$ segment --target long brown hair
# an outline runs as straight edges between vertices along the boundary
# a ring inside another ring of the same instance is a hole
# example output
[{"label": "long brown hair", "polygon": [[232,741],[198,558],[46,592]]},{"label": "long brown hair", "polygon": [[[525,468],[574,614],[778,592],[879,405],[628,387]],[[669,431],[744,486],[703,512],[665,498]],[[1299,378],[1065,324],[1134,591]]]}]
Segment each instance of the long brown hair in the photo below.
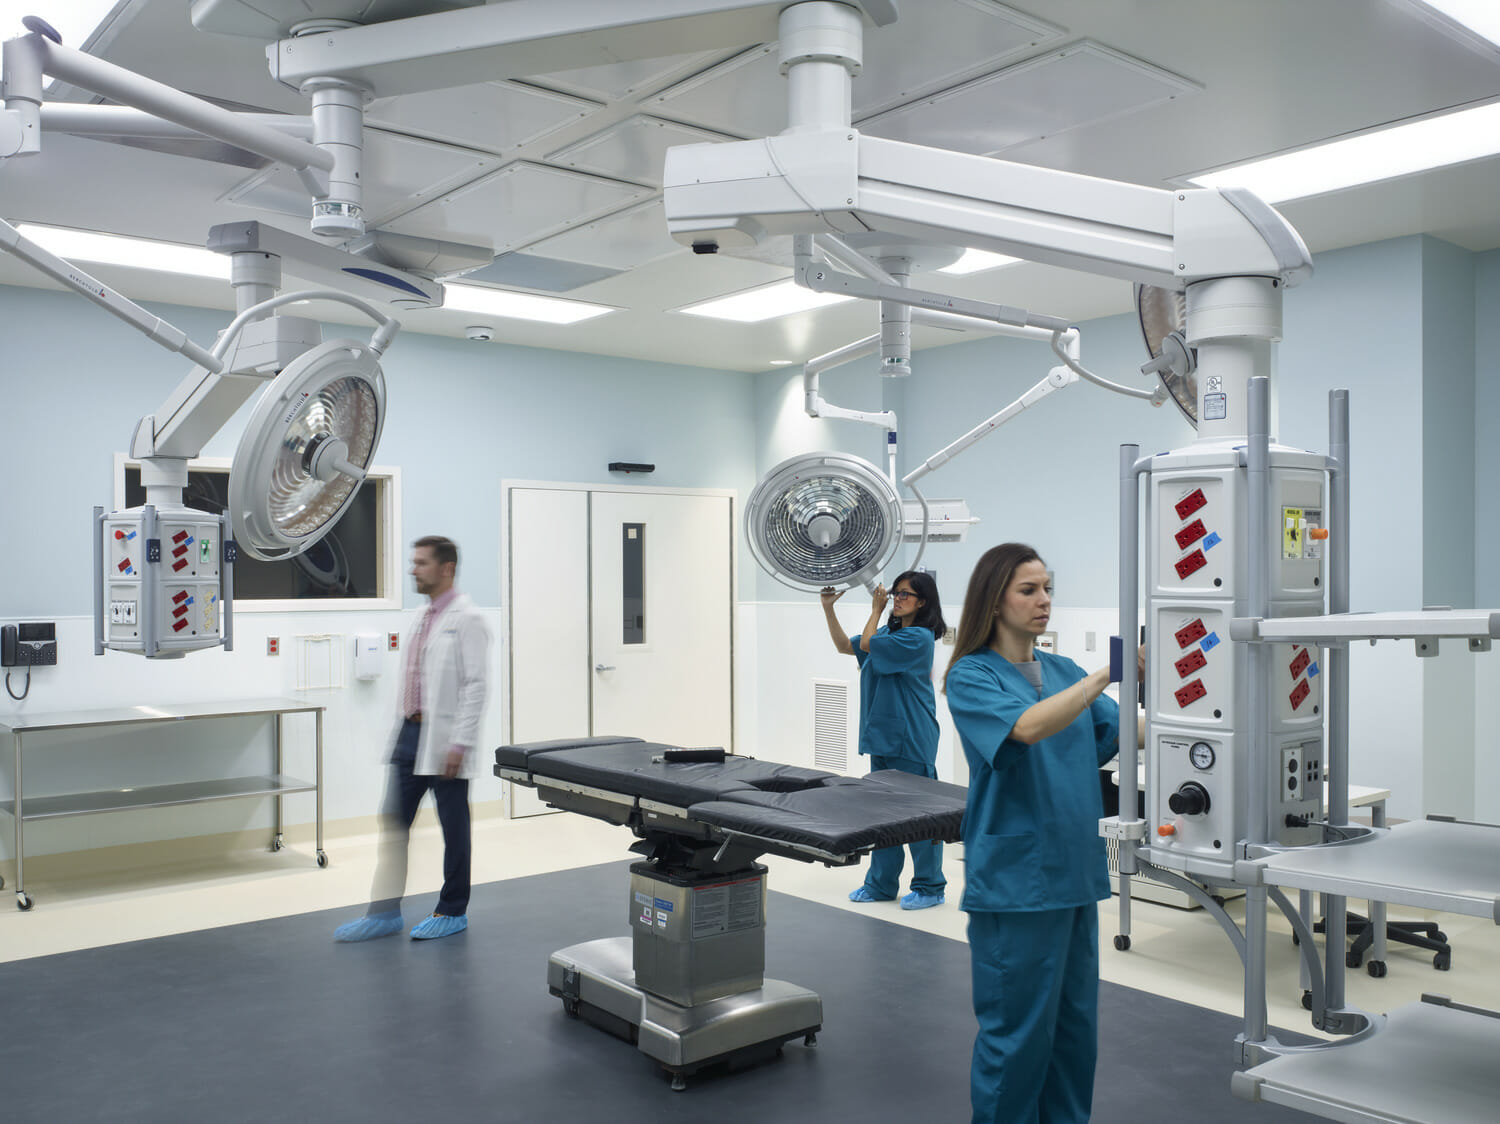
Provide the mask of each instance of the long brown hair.
[{"label": "long brown hair", "polygon": [[1024,543],[1004,543],[991,548],[982,555],[971,575],[966,592],[954,646],[944,677],[945,691],[947,676],[959,659],[989,645],[994,632],[995,619],[1006,591],[1017,569],[1031,561],[1043,561],[1034,548]]}]

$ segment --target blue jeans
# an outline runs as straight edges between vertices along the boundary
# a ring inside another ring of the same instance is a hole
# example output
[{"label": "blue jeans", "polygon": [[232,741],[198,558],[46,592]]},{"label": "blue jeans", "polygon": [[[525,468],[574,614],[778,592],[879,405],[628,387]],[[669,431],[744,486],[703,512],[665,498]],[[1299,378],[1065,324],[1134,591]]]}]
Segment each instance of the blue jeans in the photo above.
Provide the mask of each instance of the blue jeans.
[{"label": "blue jeans", "polygon": [[[880,848],[872,852],[864,885],[868,892],[877,899],[890,899],[898,896],[905,859],[903,847]],[[938,895],[944,892],[946,880],[942,872],[942,844],[939,840],[908,844],[913,859],[912,890],[925,895]],[[892,769],[914,775],[937,779],[935,767],[927,766],[911,760],[870,755],[871,772]]]},{"label": "blue jeans", "polygon": [[433,793],[444,840],[444,880],[435,913],[451,916],[465,916],[471,889],[471,829],[467,779],[415,774],[414,769],[421,725],[409,720],[404,722],[390,759],[391,769],[384,805],[381,834],[370,913],[399,911],[405,887],[408,836],[422,798],[430,789]]}]

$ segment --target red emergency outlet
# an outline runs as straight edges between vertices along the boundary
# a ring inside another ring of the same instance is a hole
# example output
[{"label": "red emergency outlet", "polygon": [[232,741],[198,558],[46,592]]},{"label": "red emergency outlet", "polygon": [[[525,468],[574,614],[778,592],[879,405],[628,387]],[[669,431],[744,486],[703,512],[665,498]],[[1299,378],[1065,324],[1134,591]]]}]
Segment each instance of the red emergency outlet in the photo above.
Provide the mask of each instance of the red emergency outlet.
[{"label": "red emergency outlet", "polygon": [[1289,698],[1293,709],[1298,709],[1307,698],[1311,692],[1311,688],[1306,680],[1301,680],[1290,694]]},{"label": "red emergency outlet", "polygon": [[1184,648],[1200,640],[1207,635],[1208,631],[1201,618],[1197,618],[1178,630],[1174,635],[1180,647]]},{"label": "red emergency outlet", "polygon": [[267,654],[271,656],[279,655],[279,638],[273,637],[267,638]]},{"label": "red emergency outlet", "polygon": [[1194,649],[1181,659],[1175,662],[1175,666],[1180,678],[1184,678],[1207,665],[1207,658],[1200,649]]},{"label": "red emergency outlet", "polygon": [[1289,670],[1292,678],[1299,679],[1311,663],[1311,658],[1307,649],[1303,648],[1298,653],[1289,666]]},{"label": "red emergency outlet", "polygon": [[1199,488],[1190,493],[1175,505],[1175,509],[1179,518],[1185,520],[1197,511],[1206,506],[1208,502],[1203,490]]},{"label": "red emergency outlet", "polygon": [[1207,534],[1207,529],[1201,519],[1195,519],[1192,523],[1178,531],[1174,536],[1179,548],[1184,550]]},{"label": "red emergency outlet", "polygon": [[395,651],[399,649],[399,634],[395,633],[390,633],[388,636],[388,650]]},{"label": "red emergency outlet", "polygon": [[1205,696],[1208,692],[1201,679],[1196,679],[1174,692],[1179,707],[1185,708]]},{"label": "red emergency outlet", "polygon": [[1196,550],[1180,560],[1174,565],[1179,578],[1184,580],[1207,565],[1207,558],[1201,550]]}]

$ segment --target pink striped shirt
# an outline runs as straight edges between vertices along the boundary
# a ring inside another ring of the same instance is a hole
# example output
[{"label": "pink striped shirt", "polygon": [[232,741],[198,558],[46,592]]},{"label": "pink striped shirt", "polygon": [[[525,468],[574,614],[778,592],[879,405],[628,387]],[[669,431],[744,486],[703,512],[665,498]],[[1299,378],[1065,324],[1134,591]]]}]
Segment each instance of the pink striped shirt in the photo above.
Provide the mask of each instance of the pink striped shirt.
[{"label": "pink striped shirt", "polygon": [[421,669],[422,653],[431,624],[458,595],[457,587],[450,587],[447,591],[431,600],[418,623],[407,651],[403,699],[403,714],[409,718],[422,710],[421,685]]}]

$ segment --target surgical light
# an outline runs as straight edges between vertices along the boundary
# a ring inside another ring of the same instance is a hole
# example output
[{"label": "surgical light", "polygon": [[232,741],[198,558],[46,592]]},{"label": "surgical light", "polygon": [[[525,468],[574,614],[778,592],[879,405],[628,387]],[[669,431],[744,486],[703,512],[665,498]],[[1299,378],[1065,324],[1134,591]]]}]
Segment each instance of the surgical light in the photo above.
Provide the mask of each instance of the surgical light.
[{"label": "surgical light", "polygon": [[864,584],[873,588],[879,573],[886,567],[902,542],[904,513],[894,486],[872,465],[856,457],[835,453],[816,453],[787,459],[768,473],[755,487],[746,506],[745,526],[752,553],[761,567],[784,584],[801,591],[816,591],[828,586]]},{"label": "surgical light", "polygon": [[77,229],[18,223],[16,229],[48,251],[66,259],[169,273],[175,273],[227,281],[230,277],[230,259],[203,248]]},{"label": "surgical light", "polygon": [[1315,146],[1190,177],[1188,181],[1202,187],[1244,187],[1269,203],[1297,199],[1488,157],[1500,153],[1500,101],[1388,127],[1319,144]]},{"label": "surgical light", "polygon": [[820,294],[798,286],[792,278],[783,281],[684,307],[676,311],[690,315],[746,323],[755,323],[845,302],[854,298],[833,294]]},{"label": "surgical light", "polygon": [[578,301],[566,300],[485,287],[451,283],[446,285],[443,307],[457,311],[470,312],[509,318],[565,325],[581,322],[616,311],[610,307]]}]

